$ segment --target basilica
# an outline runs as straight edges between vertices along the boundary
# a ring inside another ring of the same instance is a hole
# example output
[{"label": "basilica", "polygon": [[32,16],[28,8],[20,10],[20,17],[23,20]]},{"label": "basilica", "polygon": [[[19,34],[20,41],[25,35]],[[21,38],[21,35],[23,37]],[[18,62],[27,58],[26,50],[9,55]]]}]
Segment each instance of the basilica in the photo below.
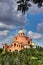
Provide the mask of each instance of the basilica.
[{"label": "basilica", "polygon": [[6,43],[4,43],[2,44],[3,48],[3,50],[10,52],[12,52],[16,50],[20,51],[21,50],[28,48],[30,48],[30,46],[34,47],[34,43],[32,42],[32,38],[26,36],[24,31],[21,29],[18,31],[18,35],[14,36],[13,41],[9,47]]}]

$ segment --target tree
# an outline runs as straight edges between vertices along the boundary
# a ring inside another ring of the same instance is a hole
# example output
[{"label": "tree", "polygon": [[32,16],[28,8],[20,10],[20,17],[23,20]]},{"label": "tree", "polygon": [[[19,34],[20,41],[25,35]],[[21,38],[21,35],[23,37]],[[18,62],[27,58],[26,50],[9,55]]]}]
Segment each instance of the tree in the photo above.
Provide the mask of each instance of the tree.
[{"label": "tree", "polygon": [[31,5],[29,2],[28,4],[29,0],[20,0],[16,2],[19,4],[17,10],[21,10],[24,15],[26,10],[27,12],[28,10]]},{"label": "tree", "polygon": [[42,5],[43,0],[33,0],[33,1],[36,5],[38,2],[38,7],[41,7]]},{"label": "tree", "polygon": [[2,50],[4,49],[0,48],[0,54],[4,51]]},{"label": "tree", "polygon": [[18,6],[17,11],[19,11],[19,10],[23,12],[21,13],[25,14],[26,10],[27,12],[28,10],[31,5],[29,2],[30,1],[34,3],[34,4],[38,4],[39,9],[42,5],[43,1],[43,0],[18,0],[17,2]]}]

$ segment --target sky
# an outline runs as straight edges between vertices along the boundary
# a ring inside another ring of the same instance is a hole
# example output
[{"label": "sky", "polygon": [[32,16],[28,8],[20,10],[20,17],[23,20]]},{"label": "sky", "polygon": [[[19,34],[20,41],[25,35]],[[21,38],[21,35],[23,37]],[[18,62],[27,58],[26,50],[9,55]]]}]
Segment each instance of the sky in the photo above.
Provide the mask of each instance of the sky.
[{"label": "sky", "polygon": [[36,45],[42,46],[43,48],[43,6],[40,8],[38,8],[37,4],[35,4],[31,2],[30,2],[32,6],[31,6],[27,12],[26,12],[24,16],[21,12],[22,11],[17,11],[17,4],[15,0],[0,0],[0,47],[2,47],[2,43],[7,43],[9,45],[12,43],[14,35],[15,36],[16,36],[20,28],[22,27],[25,32],[25,34],[29,37],[30,36],[33,40],[33,41],[35,44]]}]

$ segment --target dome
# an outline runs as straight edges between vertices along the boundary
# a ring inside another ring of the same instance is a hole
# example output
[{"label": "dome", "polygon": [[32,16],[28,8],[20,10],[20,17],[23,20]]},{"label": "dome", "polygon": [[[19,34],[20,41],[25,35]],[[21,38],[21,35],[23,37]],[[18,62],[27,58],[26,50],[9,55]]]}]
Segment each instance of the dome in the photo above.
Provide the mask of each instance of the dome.
[{"label": "dome", "polygon": [[18,34],[19,33],[24,33],[24,31],[23,30],[19,30]]},{"label": "dome", "polygon": [[18,36],[24,36],[24,30],[22,30],[22,27],[18,32]]}]

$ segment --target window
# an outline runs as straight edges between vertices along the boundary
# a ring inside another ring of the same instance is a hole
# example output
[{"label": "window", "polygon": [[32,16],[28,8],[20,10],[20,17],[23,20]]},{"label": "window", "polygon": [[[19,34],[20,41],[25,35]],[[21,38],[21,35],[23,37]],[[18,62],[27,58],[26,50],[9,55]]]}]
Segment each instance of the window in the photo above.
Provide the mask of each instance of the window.
[{"label": "window", "polygon": [[20,45],[19,46],[20,48]]},{"label": "window", "polygon": [[28,41],[28,44],[30,44],[30,41]]},{"label": "window", "polygon": [[18,48],[18,45],[17,46]]},{"label": "window", "polygon": [[16,45],[16,43],[14,43],[14,48]]},{"label": "window", "polygon": [[10,45],[13,46],[13,44]]},{"label": "window", "polygon": [[26,37],[26,41],[28,38],[29,37]]},{"label": "window", "polygon": [[17,41],[17,36],[16,39]]},{"label": "window", "polygon": [[24,45],[21,45],[21,49],[23,46]]},{"label": "window", "polygon": [[22,37],[22,32],[21,35]]},{"label": "window", "polygon": [[12,51],[10,50],[9,50],[10,52]]},{"label": "window", "polygon": [[3,47],[4,49],[4,46]]}]

